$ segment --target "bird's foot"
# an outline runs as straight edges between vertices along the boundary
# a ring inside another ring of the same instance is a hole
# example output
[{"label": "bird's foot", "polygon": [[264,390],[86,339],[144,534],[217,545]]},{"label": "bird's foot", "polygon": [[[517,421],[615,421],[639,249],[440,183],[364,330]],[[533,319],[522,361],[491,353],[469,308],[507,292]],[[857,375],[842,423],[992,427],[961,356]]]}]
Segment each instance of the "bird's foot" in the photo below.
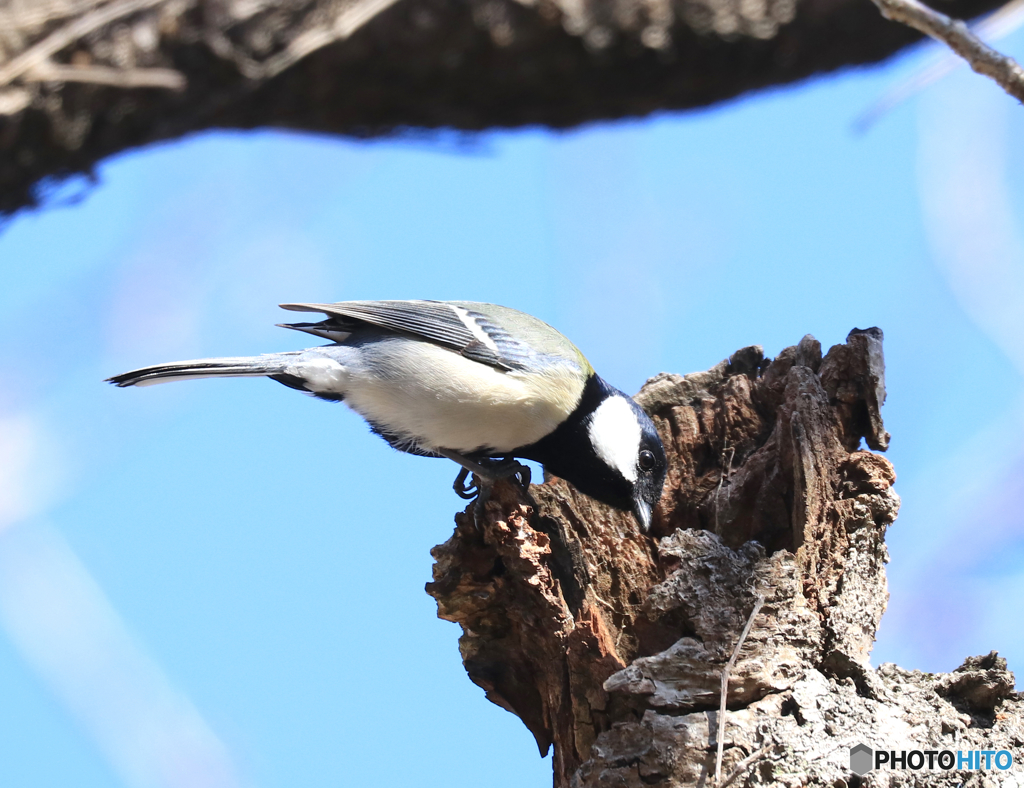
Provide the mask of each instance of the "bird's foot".
[{"label": "bird's foot", "polygon": [[526,465],[519,462],[512,458],[508,457],[501,460],[487,460],[488,464],[484,466],[487,472],[493,475],[493,481],[510,477],[514,477],[524,490],[528,489],[531,482],[532,474],[531,469]]},{"label": "bird's foot", "polygon": [[471,500],[477,497],[479,492],[475,475],[472,482],[467,485],[466,480],[470,473],[469,469],[463,467],[460,471],[453,485],[454,490],[458,496],[466,500]]},{"label": "bird's foot", "polygon": [[[511,458],[505,458],[501,460],[485,459],[478,463],[455,452],[441,451],[442,455],[456,462],[462,467],[452,487],[458,496],[466,500],[474,500],[474,520],[479,531],[485,503],[489,500],[492,487],[499,479],[514,477],[524,489],[528,489],[531,481],[531,471],[529,467]],[[469,484],[466,480],[471,472],[474,477]]]}]

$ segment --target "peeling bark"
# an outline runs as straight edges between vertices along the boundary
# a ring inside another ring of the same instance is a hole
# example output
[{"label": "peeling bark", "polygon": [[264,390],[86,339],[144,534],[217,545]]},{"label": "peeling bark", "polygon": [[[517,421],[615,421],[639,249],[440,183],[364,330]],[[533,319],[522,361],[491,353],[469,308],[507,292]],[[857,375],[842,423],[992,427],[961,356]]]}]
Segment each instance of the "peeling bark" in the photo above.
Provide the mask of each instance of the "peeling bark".
[{"label": "peeling bark", "polygon": [[[648,382],[636,399],[652,415],[665,443],[671,469],[650,536],[642,535],[631,517],[591,501],[557,478],[524,491],[512,484],[498,484],[477,529],[469,513],[457,514],[455,535],[432,551],[437,563],[427,591],[438,601],[439,617],[461,624],[460,651],[469,676],[492,701],[522,718],[544,754],[554,745],[554,784],[559,788],[697,784],[713,770],[721,675],[759,594],[766,598],[730,675],[723,777],[753,754],[735,779],[739,785],[909,785],[922,776],[912,771],[872,772],[861,780],[850,773],[849,747],[859,743],[886,749],[1008,749],[1024,763],[1024,707],[1004,662],[994,654],[969,660],[954,675],[934,676],[869,665],[869,654],[887,599],[885,534],[899,510],[892,465],[860,444],[884,451],[889,441],[879,411],[885,397],[881,330],[856,331],[822,358],[820,344],[810,336],[767,361],[758,347],[745,348],[707,372],[682,376],[663,373]],[[928,784],[952,785],[964,775],[936,770]]]},{"label": "peeling bark", "polygon": [[[40,202],[54,179],[91,171],[101,159],[122,151],[208,129],[268,127],[367,137],[427,129],[475,130],[532,125],[566,128],[589,122],[704,106],[751,91],[852,65],[878,62],[921,37],[916,31],[886,20],[864,0],[373,0],[0,0],[0,216]],[[962,19],[998,8],[1002,0],[947,0],[942,9]]]}]

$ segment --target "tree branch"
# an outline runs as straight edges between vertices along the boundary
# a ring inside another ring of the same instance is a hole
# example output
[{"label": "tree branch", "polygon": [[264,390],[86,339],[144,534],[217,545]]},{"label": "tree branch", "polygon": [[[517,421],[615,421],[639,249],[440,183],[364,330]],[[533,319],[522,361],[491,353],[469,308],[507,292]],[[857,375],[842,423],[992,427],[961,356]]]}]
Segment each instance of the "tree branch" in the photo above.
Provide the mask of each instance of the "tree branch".
[{"label": "tree branch", "polygon": [[1010,95],[1024,102],[1024,69],[1013,59],[990,47],[969,29],[964,22],[949,17],[915,0],[872,0],[886,18],[909,26],[945,44],[967,62],[975,72],[991,78]]},{"label": "tree branch", "polygon": [[181,72],[171,69],[154,68],[134,69],[122,69],[99,66],[68,66],[46,62],[33,66],[22,76],[23,80],[32,81],[76,82],[86,84],[105,85],[124,89],[145,88],[159,88],[180,91],[186,89],[187,81]]},{"label": "tree branch", "polygon": [[19,55],[0,67],[0,89],[15,79],[35,68],[44,66],[51,56],[87,35],[117,20],[137,12],[163,3],[166,0],[117,0],[107,5],[93,9],[63,26]]},{"label": "tree branch", "polygon": [[360,0],[344,10],[328,29],[316,29],[308,31],[294,40],[287,49],[262,64],[262,78],[274,77],[320,49],[348,38],[376,17],[400,0]]},{"label": "tree branch", "polygon": [[[559,129],[592,122],[709,105],[751,91],[856,64],[880,61],[918,38],[915,30],[888,23],[863,0],[490,0],[285,0],[272,3],[213,0],[63,0],[44,9],[18,2],[0,10],[0,215],[39,203],[41,184],[75,173],[87,173],[107,155],[210,128],[239,129],[270,127],[366,137],[429,129],[474,130],[541,125]],[[994,8],[1001,0],[949,0],[952,13],[969,18]],[[62,79],[41,78],[44,73],[61,73]]]}]

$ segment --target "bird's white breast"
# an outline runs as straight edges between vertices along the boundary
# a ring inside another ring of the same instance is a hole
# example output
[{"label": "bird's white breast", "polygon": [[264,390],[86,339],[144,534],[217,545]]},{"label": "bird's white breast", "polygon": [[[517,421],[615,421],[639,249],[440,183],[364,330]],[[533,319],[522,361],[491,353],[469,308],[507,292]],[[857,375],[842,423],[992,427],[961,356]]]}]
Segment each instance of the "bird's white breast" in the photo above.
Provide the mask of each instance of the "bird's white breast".
[{"label": "bird's white breast", "polygon": [[366,420],[415,446],[429,450],[442,448],[467,453],[483,449],[498,455],[536,442],[557,428],[577,406],[585,381],[570,365],[546,367],[542,372],[503,372],[429,343],[398,338],[362,347],[349,363],[330,362],[340,370],[317,370],[319,379],[336,378],[346,403]]}]

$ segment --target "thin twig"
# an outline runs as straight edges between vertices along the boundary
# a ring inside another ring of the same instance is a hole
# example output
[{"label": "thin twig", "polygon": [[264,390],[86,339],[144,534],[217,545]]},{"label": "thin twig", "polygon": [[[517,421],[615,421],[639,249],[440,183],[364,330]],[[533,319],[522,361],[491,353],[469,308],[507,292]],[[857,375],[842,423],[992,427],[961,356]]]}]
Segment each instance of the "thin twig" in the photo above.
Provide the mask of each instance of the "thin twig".
[{"label": "thin twig", "polygon": [[967,62],[973,70],[994,80],[1009,94],[1024,102],[1024,69],[1013,59],[988,46],[961,21],[953,19],[915,0],[872,0],[886,18],[912,27],[947,45]]},{"label": "thin twig", "polygon": [[[729,447],[727,436],[724,442],[722,454],[723,468],[715,493],[713,505],[714,511],[714,516],[715,534],[719,533],[718,508],[719,494],[722,488],[724,480],[728,478],[731,474],[731,464],[734,458],[735,452],[735,447]],[[725,459],[726,450],[730,453],[727,462]]]},{"label": "thin twig", "polygon": [[[963,64],[963,60],[941,44],[940,57],[888,90],[853,121],[853,129],[859,132],[866,132],[876,121],[895,107]],[[1015,30],[1024,22],[1024,0],[1011,0],[1008,3],[984,19],[970,26],[975,35],[987,42],[999,40]]]},{"label": "thin twig", "polygon": [[771,749],[771,745],[765,745],[740,761],[726,779],[717,784],[717,788],[725,788],[733,782],[747,770],[753,763],[761,758]]},{"label": "thin twig", "polygon": [[117,0],[80,17],[60,28],[19,55],[0,67],[0,88],[33,69],[46,63],[52,55],[90,33],[116,20],[137,12],[160,4],[166,0]]},{"label": "thin twig", "polygon": [[610,603],[606,602],[599,597],[594,593],[594,598],[603,605],[614,614],[615,610]]},{"label": "thin twig", "polygon": [[760,609],[765,601],[765,595],[759,594],[753,608],[730,658],[722,674],[720,693],[720,705],[718,721],[716,766],[715,771],[716,780],[720,778],[724,747],[725,717],[727,701],[728,685],[731,671],[734,666],[744,642]]},{"label": "thin twig", "polygon": [[53,81],[98,84],[128,89],[148,87],[175,90],[183,90],[187,83],[185,76],[180,72],[172,69],[158,68],[136,68],[122,69],[103,66],[80,66],[57,64],[48,62],[34,67],[21,77],[26,81]]}]

